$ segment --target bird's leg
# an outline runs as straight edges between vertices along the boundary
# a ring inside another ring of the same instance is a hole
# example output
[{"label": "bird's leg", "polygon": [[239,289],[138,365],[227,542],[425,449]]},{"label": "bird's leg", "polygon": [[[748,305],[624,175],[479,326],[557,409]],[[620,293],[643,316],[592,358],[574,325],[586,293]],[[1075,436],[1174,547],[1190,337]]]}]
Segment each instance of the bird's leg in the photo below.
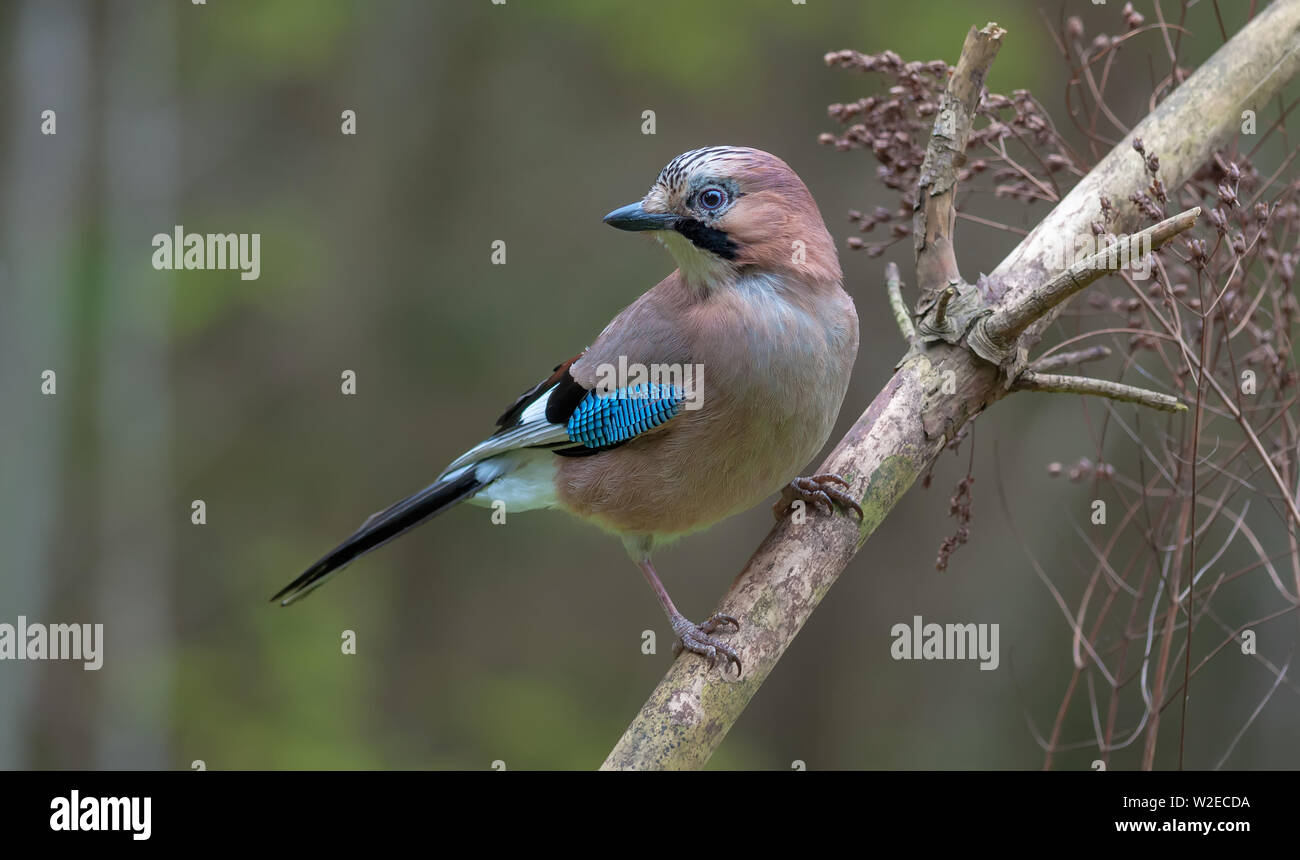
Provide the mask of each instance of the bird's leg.
[{"label": "bird's leg", "polygon": [[683,648],[706,658],[712,669],[721,658],[724,672],[729,663],[735,663],[738,678],[742,671],[741,662],[735,648],[712,635],[722,626],[729,625],[739,630],[739,622],[733,617],[719,613],[713,615],[701,624],[695,624],[684,617],[676,608],[648,557],[637,562],[647,581],[655,593],[678,639],[674,646],[675,656]]},{"label": "bird's leg", "polygon": [[854,511],[860,520],[864,517],[862,508],[847,490],[849,483],[839,475],[828,473],[794,478],[783,490],[780,498],[773,506],[773,514],[779,520],[789,513],[795,501],[802,501],[807,505],[814,505],[828,514],[833,514],[836,505]]}]

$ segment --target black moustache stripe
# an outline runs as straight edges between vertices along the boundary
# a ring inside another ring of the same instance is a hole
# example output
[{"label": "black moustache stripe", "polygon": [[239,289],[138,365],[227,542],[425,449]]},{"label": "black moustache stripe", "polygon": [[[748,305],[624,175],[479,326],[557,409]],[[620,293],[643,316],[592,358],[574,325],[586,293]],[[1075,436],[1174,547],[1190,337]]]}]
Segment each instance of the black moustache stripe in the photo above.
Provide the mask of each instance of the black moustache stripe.
[{"label": "black moustache stripe", "polygon": [[674,228],[697,247],[717,255],[726,260],[734,260],[737,255],[738,245],[723,231],[710,227],[695,219],[680,218]]}]

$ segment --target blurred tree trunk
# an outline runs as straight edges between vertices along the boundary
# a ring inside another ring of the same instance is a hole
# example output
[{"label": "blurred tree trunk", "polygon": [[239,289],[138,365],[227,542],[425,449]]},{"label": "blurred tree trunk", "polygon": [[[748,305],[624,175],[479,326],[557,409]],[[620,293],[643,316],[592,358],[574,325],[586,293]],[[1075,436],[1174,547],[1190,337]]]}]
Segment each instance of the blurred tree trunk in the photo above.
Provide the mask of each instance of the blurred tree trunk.
[{"label": "blurred tree trunk", "polygon": [[151,237],[183,222],[176,205],[178,130],[175,99],[176,41],[174,4],[129,4],[102,17],[104,181],[102,220],[105,226],[100,353],[99,427],[102,529],[98,572],[99,620],[105,624],[102,711],[95,723],[96,766],[103,768],[176,768],[168,749],[171,672],[174,659],[171,624],[171,536],[173,529],[188,526],[189,506],[173,500],[170,456],[171,390],[168,335],[171,280],[152,269]]},{"label": "blurred tree trunk", "polygon": [[[12,624],[20,614],[45,622],[51,605],[51,560],[58,521],[62,438],[73,360],[69,321],[59,312],[70,303],[80,241],[90,140],[80,122],[88,108],[92,51],[89,18],[67,7],[31,0],[18,9],[8,51],[10,60],[9,175],[4,178],[3,246],[0,250],[0,388],[4,405],[3,432],[13,451],[0,470],[0,540],[6,554],[0,619]],[[0,691],[0,770],[35,766],[30,756],[39,664],[7,665]],[[56,395],[41,395],[42,371],[56,371]],[[55,110],[57,135],[41,134],[42,112]]]}]

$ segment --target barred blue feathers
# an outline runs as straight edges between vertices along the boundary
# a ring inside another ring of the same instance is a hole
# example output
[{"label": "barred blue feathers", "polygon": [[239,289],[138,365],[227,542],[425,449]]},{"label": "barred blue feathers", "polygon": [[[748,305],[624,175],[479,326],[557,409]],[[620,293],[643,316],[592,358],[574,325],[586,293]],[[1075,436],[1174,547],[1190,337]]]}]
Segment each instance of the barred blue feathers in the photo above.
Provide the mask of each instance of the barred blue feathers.
[{"label": "barred blue feathers", "polygon": [[599,448],[619,444],[664,423],[680,411],[685,396],[678,386],[641,383],[606,394],[591,392],[581,401],[567,422],[566,429],[571,439],[589,448]]}]

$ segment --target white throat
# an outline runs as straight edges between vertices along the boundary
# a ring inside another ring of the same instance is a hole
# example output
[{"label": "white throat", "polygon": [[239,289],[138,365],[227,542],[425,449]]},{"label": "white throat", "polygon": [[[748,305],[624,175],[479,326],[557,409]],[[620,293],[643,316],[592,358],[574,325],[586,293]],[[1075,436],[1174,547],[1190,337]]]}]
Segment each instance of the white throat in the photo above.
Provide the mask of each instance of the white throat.
[{"label": "white throat", "polygon": [[661,230],[654,233],[655,237],[670,252],[677,264],[687,285],[694,289],[706,292],[731,280],[735,273],[734,267],[727,261],[694,245],[690,240],[673,230]]}]

